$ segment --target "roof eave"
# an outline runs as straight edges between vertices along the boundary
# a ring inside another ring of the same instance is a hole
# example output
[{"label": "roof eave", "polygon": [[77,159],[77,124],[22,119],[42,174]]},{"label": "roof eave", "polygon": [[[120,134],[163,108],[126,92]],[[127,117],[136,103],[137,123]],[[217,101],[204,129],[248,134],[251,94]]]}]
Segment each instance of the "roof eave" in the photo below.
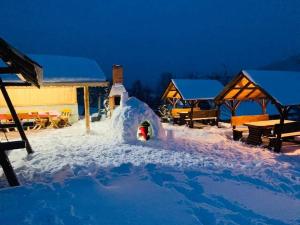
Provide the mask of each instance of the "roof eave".
[{"label": "roof eave", "polygon": [[109,86],[109,82],[107,81],[61,81],[57,82],[45,81],[40,85],[43,86],[75,86],[79,87],[83,86],[98,87],[107,87]]}]

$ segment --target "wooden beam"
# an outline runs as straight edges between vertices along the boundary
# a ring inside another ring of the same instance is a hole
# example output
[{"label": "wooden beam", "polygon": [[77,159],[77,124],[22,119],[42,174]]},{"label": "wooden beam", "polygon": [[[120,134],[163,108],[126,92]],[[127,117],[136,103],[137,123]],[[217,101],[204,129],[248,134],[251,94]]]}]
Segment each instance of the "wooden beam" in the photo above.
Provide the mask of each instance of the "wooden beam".
[{"label": "wooden beam", "polygon": [[2,85],[7,86],[32,86],[30,83],[26,82],[2,82]]},{"label": "wooden beam", "polygon": [[25,142],[23,141],[11,141],[7,142],[1,142],[0,145],[0,151],[6,151],[10,150],[19,149],[25,148]]},{"label": "wooden beam", "polygon": [[42,86],[71,86],[79,88],[81,88],[85,86],[94,87],[107,87],[109,86],[109,82],[105,81],[97,82],[87,82],[89,81],[83,82],[75,82],[77,81],[69,82],[50,82],[44,81],[46,82],[43,82]]},{"label": "wooden beam", "polygon": [[267,111],[267,106],[269,102],[269,99],[260,99],[256,101],[260,104],[260,105],[262,109],[262,114],[266,114],[267,113],[266,109]]},{"label": "wooden beam", "polygon": [[[236,88],[237,87],[230,89],[233,90],[237,90],[244,89],[246,85],[245,86]],[[248,87],[248,85],[246,89],[250,90],[255,89],[257,88],[255,87]],[[250,82],[250,84],[253,83],[249,81],[247,84]]]},{"label": "wooden beam", "polygon": [[4,124],[0,124],[0,129],[15,128],[16,126],[16,124],[14,123],[2,123]]},{"label": "wooden beam", "polygon": [[0,78],[0,88],[7,105],[9,109],[13,119],[15,123],[19,133],[22,139],[26,144],[26,149],[28,154],[34,153],[29,142],[26,136],[22,126],[16,112],[14,107],[9,96],[7,91],[5,87],[2,83],[2,81]]},{"label": "wooden beam", "polygon": [[248,93],[245,97],[245,99],[249,98],[249,96],[251,96],[256,90],[260,90],[256,87],[252,89],[251,92]]},{"label": "wooden beam", "polygon": [[224,104],[230,111],[230,113],[233,109],[232,106],[227,99],[224,103]]},{"label": "wooden beam", "polygon": [[219,104],[216,105],[217,113],[216,126],[219,127],[219,123],[221,114],[221,105]]},{"label": "wooden beam", "polygon": [[174,95],[172,97],[174,98],[177,94],[178,93],[177,90],[176,90]]},{"label": "wooden beam", "polygon": [[16,74],[20,72],[19,70],[14,67],[0,67],[0,74]]},{"label": "wooden beam", "polygon": [[241,103],[241,102],[242,101],[238,100],[234,102],[234,111],[236,111],[236,110]]},{"label": "wooden beam", "polygon": [[232,99],[236,99],[245,89],[248,89],[248,86],[253,82],[248,81],[246,85],[244,87],[240,88],[238,92],[232,97]]},{"label": "wooden beam", "polygon": [[86,132],[89,133],[90,131],[90,115],[89,98],[89,88],[88,86],[84,86],[84,100],[85,116]]},{"label": "wooden beam", "polygon": [[190,121],[190,128],[193,128],[194,126],[193,117],[194,105],[194,101],[191,101],[191,105],[190,118],[189,117]]},{"label": "wooden beam", "polygon": [[245,75],[240,73],[237,77],[224,87],[223,91],[216,97],[216,100],[219,102],[223,102],[227,100],[225,99],[224,99],[227,94],[234,88],[235,88],[235,85],[242,80],[245,76]]},{"label": "wooden beam", "polygon": [[19,186],[19,182],[11,164],[8,157],[7,158],[6,152],[1,149],[0,154],[0,165],[2,166],[3,170],[4,173],[11,187],[12,186]]}]

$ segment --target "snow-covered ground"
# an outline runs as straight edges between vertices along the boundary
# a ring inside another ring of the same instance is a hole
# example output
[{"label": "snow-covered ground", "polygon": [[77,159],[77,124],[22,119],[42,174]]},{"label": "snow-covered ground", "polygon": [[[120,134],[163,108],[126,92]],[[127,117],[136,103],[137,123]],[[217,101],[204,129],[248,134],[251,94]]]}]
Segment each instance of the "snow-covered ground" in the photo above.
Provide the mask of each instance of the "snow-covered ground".
[{"label": "snow-covered ground", "polygon": [[[202,129],[190,129],[186,127],[164,124],[166,138],[156,138],[144,143],[133,139],[120,139],[116,133],[119,127],[112,129],[112,120],[108,120],[92,123],[92,132],[86,135],[83,121],[66,128],[58,130],[46,130],[28,137],[35,151],[33,155],[27,156],[25,150],[15,150],[10,153],[9,157],[23,186],[15,188],[5,188],[0,191],[0,224],[168,224],[300,224],[300,155],[275,154],[267,150],[248,146],[242,143],[231,141],[229,137],[231,133],[230,128],[209,127]],[[0,182],[2,187],[7,185],[3,175]]]}]

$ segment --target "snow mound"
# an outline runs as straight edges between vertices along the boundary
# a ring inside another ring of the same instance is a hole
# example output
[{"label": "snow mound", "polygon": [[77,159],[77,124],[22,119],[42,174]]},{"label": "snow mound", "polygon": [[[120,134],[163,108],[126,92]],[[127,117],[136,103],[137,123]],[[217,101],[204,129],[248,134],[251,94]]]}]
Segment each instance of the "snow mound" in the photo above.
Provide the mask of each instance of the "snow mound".
[{"label": "snow mound", "polygon": [[115,109],[112,115],[111,122],[112,132],[116,139],[117,140],[123,142],[128,142],[137,141],[137,131],[139,126],[142,122],[147,121],[150,123],[153,134],[152,139],[164,139],[166,135],[163,127],[162,126],[159,118],[147,104],[141,101],[134,97],[131,97],[120,106]]}]

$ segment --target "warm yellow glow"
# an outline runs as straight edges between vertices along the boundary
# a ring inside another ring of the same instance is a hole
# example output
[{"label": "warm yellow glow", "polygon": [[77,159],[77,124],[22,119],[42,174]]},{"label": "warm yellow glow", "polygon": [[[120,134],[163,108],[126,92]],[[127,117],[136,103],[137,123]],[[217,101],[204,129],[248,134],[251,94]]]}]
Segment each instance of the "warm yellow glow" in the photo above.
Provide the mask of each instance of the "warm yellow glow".
[{"label": "warm yellow glow", "polygon": [[240,90],[241,89],[231,89],[233,90],[229,91],[229,94],[228,92],[224,98],[225,99],[230,99],[236,95]]},{"label": "warm yellow glow", "polygon": [[[39,89],[35,87],[11,87],[7,88],[8,93],[15,107],[22,106],[38,106],[47,105],[45,106],[54,105],[77,104],[77,96],[75,87],[67,86],[51,86],[47,87],[42,87]],[[2,95],[0,95],[0,107],[5,107],[6,105]]]},{"label": "warm yellow glow", "polygon": [[253,91],[253,89],[246,89],[242,91],[237,98],[239,100],[243,100],[249,93]]},{"label": "warm yellow glow", "polygon": [[249,96],[247,97],[250,99],[251,99],[259,97],[263,97],[264,96],[260,90],[258,89],[256,90]]},{"label": "warm yellow glow", "polygon": [[167,98],[172,98],[176,95],[176,91],[169,91],[167,94]]},{"label": "warm yellow glow", "polygon": [[236,88],[240,88],[245,86],[249,81],[246,77],[244,77],[240,80],[242,81],[239,81],[235,87]]}]

